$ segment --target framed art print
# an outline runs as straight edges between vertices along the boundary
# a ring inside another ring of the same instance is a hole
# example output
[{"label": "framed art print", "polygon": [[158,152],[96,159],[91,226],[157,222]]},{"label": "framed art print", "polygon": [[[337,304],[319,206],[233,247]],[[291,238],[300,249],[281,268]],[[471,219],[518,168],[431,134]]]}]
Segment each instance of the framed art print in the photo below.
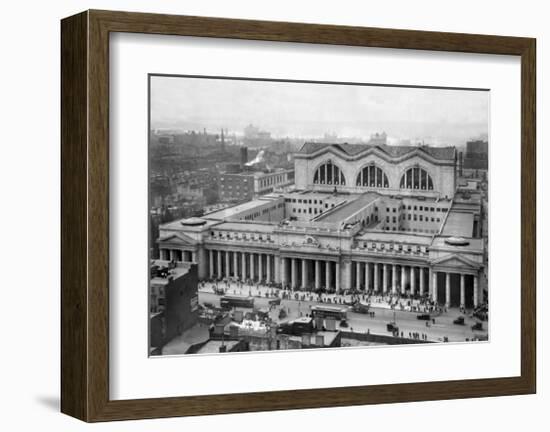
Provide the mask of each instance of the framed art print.
[{"label": "framed art print", "polygon": [[62,20],[62,411],[85,421],[99,421],[522,394],[535,392],[535,40],[524,38],[100,11],[88,11]]}]

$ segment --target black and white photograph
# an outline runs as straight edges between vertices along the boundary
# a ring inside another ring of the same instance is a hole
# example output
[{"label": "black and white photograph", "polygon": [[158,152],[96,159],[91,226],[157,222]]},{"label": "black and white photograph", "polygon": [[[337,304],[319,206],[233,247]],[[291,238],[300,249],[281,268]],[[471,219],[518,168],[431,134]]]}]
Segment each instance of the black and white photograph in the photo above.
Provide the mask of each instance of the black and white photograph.
[{"label": "black and white photograph", "polygon": [[149,356],[206,355],[260,351],[375,347],[406,344],[471,343],[489,342],[488,237],[488,168],[490,90],[479,88],[451,88],[367,83],[295,81],[250,78],[151,74],[148,78],[149,106],[148,196],[149,254]]}]

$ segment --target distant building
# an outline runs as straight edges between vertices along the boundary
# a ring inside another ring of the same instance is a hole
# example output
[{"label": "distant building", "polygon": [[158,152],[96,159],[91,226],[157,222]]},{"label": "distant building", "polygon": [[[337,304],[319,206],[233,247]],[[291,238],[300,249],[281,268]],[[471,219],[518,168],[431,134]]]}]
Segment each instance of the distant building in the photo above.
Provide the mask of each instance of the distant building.
[{"label": "distant building", "polygon": [[377,133],[371,134],[368,144],[373,145],[386,145],[387,143],[387,134],[384,132],[380,133]]},{"label": "distant building", "polygon": [[[167,252],[162,250],[161,254],[163,259],[154,261],[151,267],[150,292],[150,345],[153,352],[157,352],[166,343],[194,325],[198,319],[198,282],[197,265],[192,261],[197,258],[191,253],[182,251]],[[170,243],[171,238],[163,238],[163,243]]]},{"label": "distant building", "polygon": [[244,133],[243,142],[246,146],[255,147],[259,147],[267,145],[272,142],[271,133],[269,132],[260,130],[259,128],[251,124],[244,128]]},{"label": "distant building", "polygon": [[464,159],[463,168],[470,169],[488,169],[488,142],[481,140],[468,141],[466,147],[466,153]]},{"label": "distant building", "polygon": [[222,201],[229,202],[238,202],[246,200],[250,200],[255,197],[269,193],[279,188],[293,184],[294,180],[294,170],[281,170],[267,173],[261,172],[249,172],[245,171],[238,173],[231,173],[227,172],[220,174],[219,181],[219,196]]}]

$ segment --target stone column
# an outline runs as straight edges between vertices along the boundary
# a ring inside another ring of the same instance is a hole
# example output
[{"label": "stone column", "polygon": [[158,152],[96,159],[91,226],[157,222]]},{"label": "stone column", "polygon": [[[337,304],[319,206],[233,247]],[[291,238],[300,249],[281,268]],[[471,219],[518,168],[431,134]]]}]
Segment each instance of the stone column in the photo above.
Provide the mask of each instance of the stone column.
[{"label": "stone column", "polygon": [[373,289],[375,292],[379,292],[379,272],[378,263],[374,263],[374,274],[373,276],[374,278],[373,283],[374,281]]},{"label": "stone column", "polygon": [[460,274],[460,306],[463,307],[465,306],[465,276],[464,274]]},{"label": "stone column", "polygon": [[245,281],[247,276],[246,269],[246,254],[247,253],[243,252],[241,254],[241,264],[242,268],[241,281]]},{"label": "stone column", "polygon": [[263,254],[258,254],[258,281],[261,281],[263,278]]},{"label": "stone column", "polygon": [[297,259],[293,258],[291,260],[291,287],[293,290],[296,286],[296,260]]},{"label": "stone column", "polygon": [[239,274],[238,267],[238,252],[234,251],[233,254],[233,270],[234,277],[238,278]]},{"label": "stone column", "polygon": [[254,253],[250,253],[250,278],[253,282],[255,280],[255,276],[254,261]]},{"label": "stone column", "polygon": [[281,259],[279,256],[275,255],[274,256],[274,269],[275,283],[280,283],[282,282],[281,277]]},{"label": "stone column", "polygon": [[383,288],[383,293],[385,293],[387,292],[388,284],[388,264],[383,264],[382,271],[383,269],[383,285],[382,290]]},{"label": "stone column", "polygon": [[229,278],[231,276],[230,271],[230,253],[229,251],[225,251],[225,255],[226,271],[226,277],[228,277]]},{"label": "stone column", "polygon": [[451,299],[451,294],[450,277],[450,273],[447,272],[446,275],[446,280],[445,278],[446,283],[445,288],[446,286],[445,296],[446,294],[445,305],[446,307],[450,307]]},{"label": "stone column", "polygon": [[475,275],[473,277],[473,301],[474,307],[477,307],[479,304],[479,294],[478,277],[479,276]]},{"label": "stone column", "polygon": [[307,268],[307,261],[306,259],[302,259],[302,272],[301,289],[304,290],[307,288],[307,282],[308,284],[307,277],[307,273],[308,275]]},{"label": "stone column", "polygon": [[432,283],[432,296],[435,303],[438,304],[438,294],[437,277],[437,273],[436,271],[432,271],[433,278]]},{"label": "stone column", "polygon": [[416,290],[416,281],[415,268],[416,267],[412,266],[410,268],[410,292],[413,296]]},{"label": "stone column", "polygon": [[425,281],[424,279],[425,275],[424,268],[420,267],[419,270],[420,292],[419,290],[420,297],[424,295],[425,287]]},{"label": "stone column", "polygon": [[335,286],[336,292],[339,292],[340,288],[340,276],[341,278],[340,271],[340,263],[338,260],[336,263],[335,279],[336,283],[335,282],[336,288]]},{"label": "stone column", "polygon": [[320,262],[319,260],[315,260],[315,288],[316,290],[320,289],[320,277],[321,269]]},{"label": "stone column", "polygon": [[395,294],[397,291],[397,267],[394,263],[392,266],[392,294]]},{"label": "stone column", "polygon": [[218,250],[217,253],[217,264],[218,268],[217,277],[220,278],[222,277],[222,265],[221,250]]},{"label": "stone column", "polygon": [[365,291],[368,291],[370,288],[370,271],[369,273],[370,267],[370,263],[366,262],[365,263],[365,272],[364,276],[365,282]]},{"label": "stone column", "polygon": [[329,290],[331,281],[330,269],[331,263],[330,261],[326,261],[325,264],[325,289],[328,290]]},{"label": "stone column", "polygon": [[356,290],[358,290],[358,292],[361,288],[361,264],[358,260],[356,263]]},{"label": "stone column", "polygon": [[402,265],[401,268],[401,294],[405,294],[406,276],[406,269],[404,265]]},{"label": "stone column", "polygon": [[280,258],[281,262],[281,276],[280,274],[281,279],[281,283],[284,285],[288,284],[288,262],[287,258],[283,257]]},{"label": "stone column", "polygon": [[213,278],[214,274],[214,266],[213,255],[213,251],[211,250],[209,250],[209,266],[210,278]]},{"label": "stone column", "polygon": [[267,254],[266,257],[266,279],[267,283],[270,283],[272,279],[271,276],[271,255]]}]

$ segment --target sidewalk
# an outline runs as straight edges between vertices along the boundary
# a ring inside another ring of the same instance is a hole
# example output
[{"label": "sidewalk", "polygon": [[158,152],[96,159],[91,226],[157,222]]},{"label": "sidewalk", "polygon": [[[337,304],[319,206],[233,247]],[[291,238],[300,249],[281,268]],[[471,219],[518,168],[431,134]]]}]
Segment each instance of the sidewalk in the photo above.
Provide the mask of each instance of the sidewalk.
[{"label": "sidewalk", "polygon": [[204,282],[204,287],[200,286],[199,291],[204,292],[215,293],[215,288],[217,284],[218,289],[223,289],[227,295],[238,295],[249,296],[264,298],[283,298],[287,300],[319,302],[340,305],[349,305],[354,301],[368,302],[372,308],[384,309],[418,313],[434,313],[433,309],[430,306],[421,304],[420,300],[414,300],[402,298],[398,295],[374,295],[368,296],[365,294],[352,295],[350,294],[344,295],[332,293],[327,293],[319,295],[315,293],[300,291],[292,291],[280,289],[259,285],[249,285],[230,282],[231,283],[222,282],[216,283],[208,282]]}]

